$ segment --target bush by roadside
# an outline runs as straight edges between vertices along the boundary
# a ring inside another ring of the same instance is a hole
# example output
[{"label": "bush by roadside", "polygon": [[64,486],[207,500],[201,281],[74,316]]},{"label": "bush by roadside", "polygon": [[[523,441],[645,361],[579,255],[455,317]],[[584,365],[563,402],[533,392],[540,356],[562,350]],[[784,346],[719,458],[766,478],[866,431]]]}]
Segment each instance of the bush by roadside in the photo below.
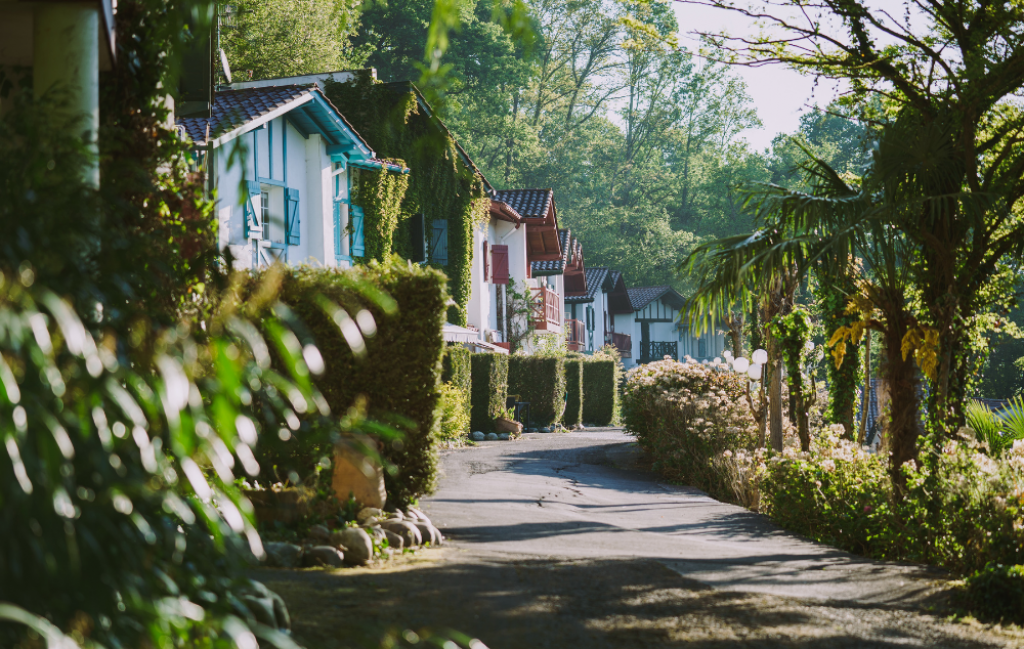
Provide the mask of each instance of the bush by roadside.
[{"label": "bush by roadside", "polygon": [[[435,485],[439,424],[440,380],[443,343],[441,332],[447,296],[445,275],[436,270],[401,263],[373,264],[343,271],[303,267],[282,269],[279,298],[310,332],[322,355],[325,372],[314,380],[332,411],[342,417],[357,403],[370,420],[398,429],[404,436],[381,445],[380,453],[395,469],[384,476],[390,505],[403,506],[432,491]],[[285,446],[299,456],[287,457],[272,439],[262,450],[262,459],[269,467],[288,461],[302,473],[333,456],[334,439],[311,432],[305,441],[290,437]],[[263,273],[255,273],[241,291],[244,305],[246,293],[258,290]],[[366,290],[391,297],[376,304],[363,297]],[[382,430],[371,423],[367,430]]]},{"label": "bush by roadside", "polygon": [[505,404],[508,392],[509,356],[495,353],[483,353],[471,355],[471,366],[472,384],[470,426],[472,430],[486,433],[493,432],[495,419],[505,414]]},{"label": "bush by roadside", "polygon": [[547,425],[560,422],[565,410],[566,402],[565,358],[550,356],[546,357],[512,355],[508,361],[508,393],[519,395],[519,400],[530,403],[530,419],[536,425]]},{"label": "bush by roadside", "polygon": [[615,423],[620,411],[619,381],[620,377],[619,364],[616,358],[605,354],[598,353],[584,359],[582,382],[583,388],[582,418],[584,422],[605,426]]},{"label": "bush by roadside", "polygon": [[562,422],[565,426],[571,426],[582,423],[583,391],[583,369],[584,361],[580,358],[569,357],[565,359],[564,364],[566,387],[566,404]]}]

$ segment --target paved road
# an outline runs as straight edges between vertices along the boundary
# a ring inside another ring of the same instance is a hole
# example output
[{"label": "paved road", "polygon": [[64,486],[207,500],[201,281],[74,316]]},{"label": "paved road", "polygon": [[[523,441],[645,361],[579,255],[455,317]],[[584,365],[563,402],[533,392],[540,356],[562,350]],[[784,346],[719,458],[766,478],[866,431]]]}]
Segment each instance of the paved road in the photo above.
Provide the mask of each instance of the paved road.
[{"label": "paved road", "polygon": [[441,489],[423,504],[427,514],[460,547],[478,556],[518,555],[556,559],[653,558],[679,574],[720,589],[830,600],[845,600],[877,604],[918,604],[932,595],[943,572],[916,567],[868,561],[780,530],[763,517],[740,507],[718,502],[696,489],[663,484],[646,473],[633,469],[637,446],[618,428],[566,434],[530,434],[517,443],[485,442],[476,447],[445,454]]},{"label": "paved road", "polygon": [[710,649],[741,648],[863,649],[1024,647],[1024,633],[944,620],[927,611],[940,598],[941,572],[867,561],[780,531],[756,514],[714,501],[696,490],[666,485],[635,467],[635,446],[619,430],[596,430],[583,433],[532,435],[518,442],[491,442],[443,453],[440,489],[421,506],[450,539],[446,547],[404,556],[386,565],[334,571],[261,571],[260,578],[284,597],[292,614],[295,638],[310,649],[352,649],[378,646],[384,629],[456,629],[482,640],[491,649]]}]

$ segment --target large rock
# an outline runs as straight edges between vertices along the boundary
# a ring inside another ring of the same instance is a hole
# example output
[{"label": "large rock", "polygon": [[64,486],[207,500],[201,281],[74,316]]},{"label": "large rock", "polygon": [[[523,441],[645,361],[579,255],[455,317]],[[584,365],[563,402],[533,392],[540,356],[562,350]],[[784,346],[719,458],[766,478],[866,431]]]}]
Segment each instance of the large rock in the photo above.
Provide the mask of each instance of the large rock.
[{"label": "large rock", "polygon": [[331,531],[324,525],[317,524],[310,527],[308,533],[309,537],[317,541],[326,542],[330,539]]},{"label": "large rock", "polygon": [[307,550],[303,556],[303,565],[307,567],[321,566],[338,567],[342,566],[345,562],[347,553],[343,553],[336,548],[327,545],[315,546]]},{"label": "large rock", "polygon": [[369,458],[348,447],[340,445],[335,450],[332,481],[332,490],[340,502],[347,502],[351,496],[357,501],[369,507],[381,509],[386,501],[383,468]]},{"label": "large rock", "polygon": [[496,441],[498,440],[498,436],[497,434],[492,432],[493,433],[488,433],[486,436],[486,440],[491,441]]},{"label": "large rock", "polygon": [[474,441],[483,441],[486,436],[482,431],[475,431],[471,433],[471,439]]},{"label": "large rock", "polygon": [[425,522],[430,523],[430,519],[420,510],[416,508],[412,507],[408,507],[406,511],[407,511],[408,517],[417,521],[421,521]]},{"label": "large rock", "polygon": [[430,523],[428,522],[418,521],[414,523],[415,527],[419,530],[424,543],[429,541],[432,546],[438,546],[443,542],[443,538],[439,530]]},{"label": "large rock", "polygon": [[295,544],[280,542],[268,542],[264,547],[267,557],[268,564],[274,567],[291,568],[299,567],[302,559],[303,551],[301,547]]},{"label": "large rock", "polygon": [[403,547],[407,548],[422,545],[422,536],[418,529],[411,523],[404,521],[389,520],[383,522],[381,525],[383,529],[390,531],[402,537],[403,541]]},{"label": "large rock", "polygon": [[290,617],[284,602],[282,598],[259,581],[249,580],[248,584],[238,592],[238,602],[243,605],[248,613],[258,622],[276,629],[290,630]]},{"label": "large rock", "polygon": [[389,547],[400,552],[404,547],[404,539],[401,535],[386,529],[384,531]]},{"label": "large rock", "polygon": [[385,537],[385,531],[377,523],[373,526],[363,526],[363,529],[368,533],[375,544],[379,544]]},{"label": "large rock", "polygon": [[384,518],[382,510],[374,507],[366,507],[361,509],[356,516],[356,521],[361,525],[366,525],[371,518],[375,520]]},{"label": "large rock", "polygon": [[342,530],[342,543],[347,549],[345,553],[345,561],[350,564],[355,565],[362,565],[368,562],[373,556],[373,544],[370,535],[363,528],[351,527]]}]

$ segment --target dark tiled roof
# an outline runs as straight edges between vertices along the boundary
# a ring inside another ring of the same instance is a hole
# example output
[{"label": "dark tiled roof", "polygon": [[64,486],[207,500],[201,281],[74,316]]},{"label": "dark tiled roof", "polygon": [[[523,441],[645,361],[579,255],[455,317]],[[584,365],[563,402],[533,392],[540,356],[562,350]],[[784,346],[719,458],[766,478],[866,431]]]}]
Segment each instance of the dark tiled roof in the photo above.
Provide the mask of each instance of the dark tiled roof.
[{"label": "dark tiled roof", "polygon": [[508,204],[523,217],[546,217],[553,198],[553,191],[549,189],[520,189],[497,191],[495,200]]},{"label": "dark tiled roof", "polygon": [[561,274],[564,272],[565,264],[564,258],[559,260],[543,261],[535,261],[531,262],[532,275],[546,275]]},{"label": "dark tiled roof", "polygon": [[315,85],[290,85],[220,91],[215,93],[212,118],[179,118],[177,122],[195,144],[205,144],[208,124],[210,137],[214,138],[259,118],[311,92]]},{"label": "dark tiled roof", "polygon": [[564,299],[566,303],[579,303],[590,302],[594,300],[598,292],[602,290],[602,286],[610,271],[607,267],[587,267],[585,272],[587,287],[587,291],[586,295],[578,296],[568,296]]},{"label": "dark tiled roof", "polygon": [[562,258],[563,262],[568,262],[570,255],[570,243],[572,239],[570,230],[566,229],[560,229],[558,232],[560,245],[562,252]]},{"label": "dark tiled roof", "polygon": [[627,292],[634,310],[637,311],[642,309],[649,304],[659,298],[667,292],[672,290],[670,286],[664,285],[659,286],[630,288]]}]

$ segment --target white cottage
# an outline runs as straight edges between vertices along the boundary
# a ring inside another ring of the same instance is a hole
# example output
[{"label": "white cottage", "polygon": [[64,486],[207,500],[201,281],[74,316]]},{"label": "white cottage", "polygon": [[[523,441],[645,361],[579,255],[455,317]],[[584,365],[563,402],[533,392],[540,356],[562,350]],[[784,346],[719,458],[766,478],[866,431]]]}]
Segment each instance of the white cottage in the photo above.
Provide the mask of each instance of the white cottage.
[{"label": "white cottage", "polygon": [[632,309],[631,313],[615,315],[615,331],[631,332],[632,358],[623,362],[627,367],[663,359],[666,355],[677,360],[689,356],[699,361],[710,360],[720,356],[725,347],[724,335],[719,332],[707,332],[699,336],[691,335],[689,327],[680,323],[679,312],[685,304],[685,298],[670,286],[628,288]]},{"label": "white cottage", "polygon": [[631,333],[623,333],[615,331],[615,316],[634,313],[632,307],[622,274],[607,267],[587,267],[585,270],[587,291],[582,294],[571,294],[565,298],[566,320],[580,322],[585,334],[580,344],[570,345],[571,350],[593,353],[605,345],[615,345],[623,359],[632,358]]},{"label": "white cottage", "polygon": [[217,199],[220,249],[230,249],[236,268],[255,268],[279,261],[287,263],[311,263],[329,267],[350,266],[353,256],[362,255],[362,214],[358,199],[349,192],[358,169],[386,169],[403,174],[409,171],[376,159],[373,151],[330,102],[316,84],[284,84],[215,91],[211,117],[178,118],[178,127],[195,145]]}]

